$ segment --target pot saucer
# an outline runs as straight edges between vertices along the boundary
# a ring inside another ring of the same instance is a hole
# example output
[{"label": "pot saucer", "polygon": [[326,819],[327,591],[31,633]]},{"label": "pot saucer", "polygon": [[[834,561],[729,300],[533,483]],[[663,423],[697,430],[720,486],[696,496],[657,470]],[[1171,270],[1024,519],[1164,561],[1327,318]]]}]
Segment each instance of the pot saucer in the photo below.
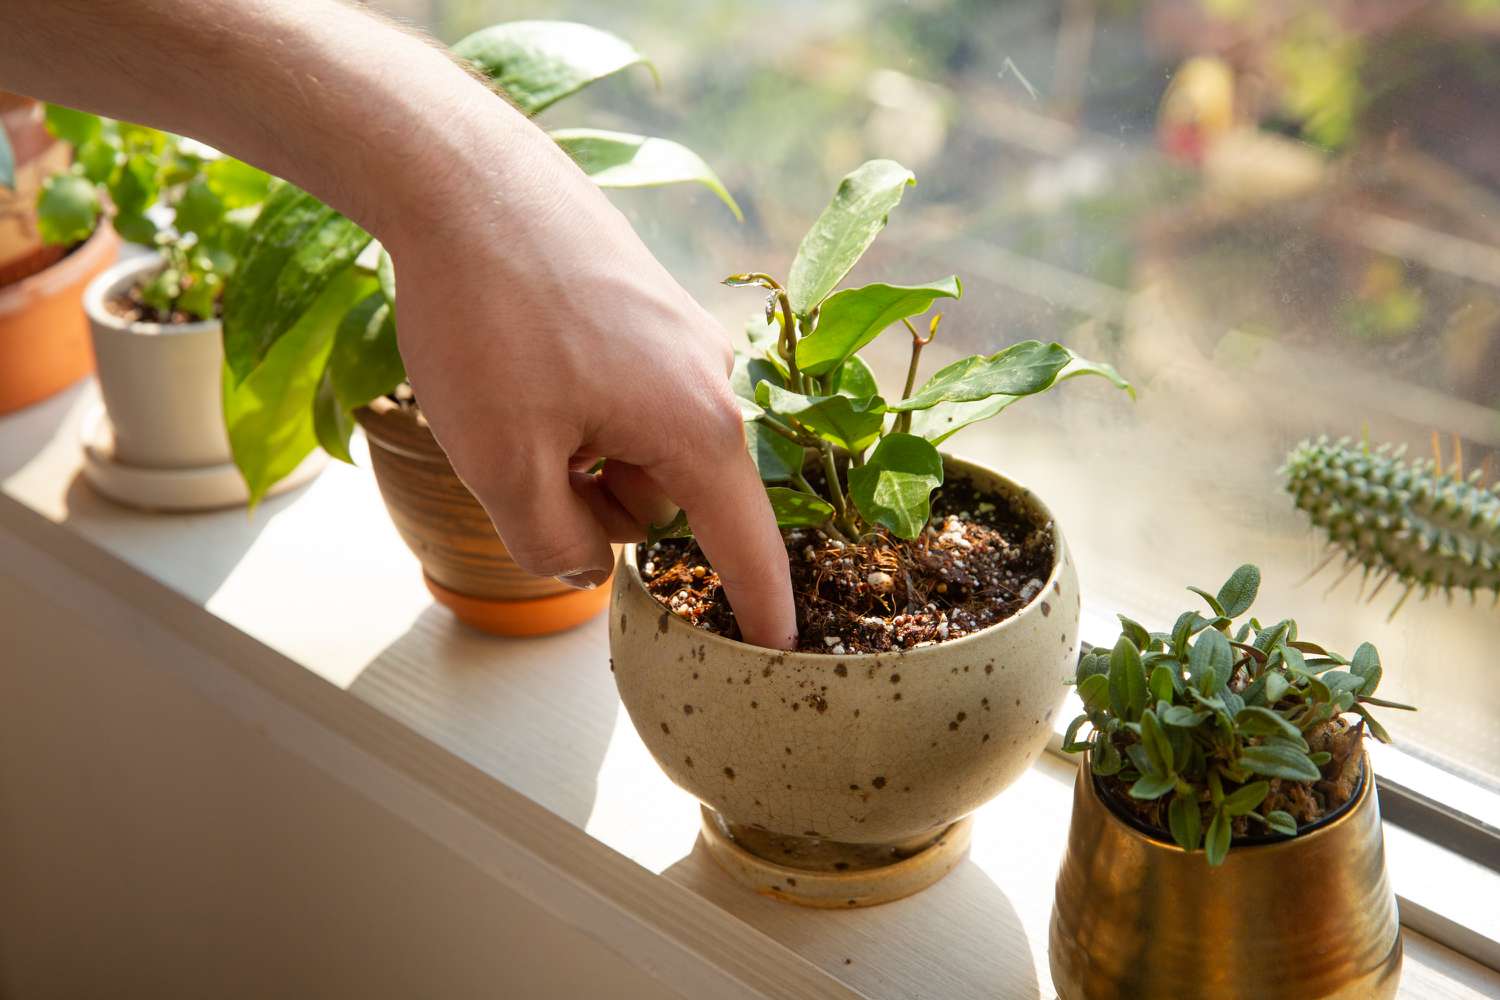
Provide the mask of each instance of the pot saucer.
[{"label": "pot saucer", "polygon": [[[239,471],[233,463],[191,468],[149,468],[125,464],[115,457],[113,431],[102,407],[95,407],[84,418],[79,432],[83,450],[83,475],[93,489],[109,500],[134,508],[162,512],[195,512],[242,506],[248,502],[248,490]],[[268,491],[267,496],[280,494],[308,482],[326,466],[327,456],[316,450],[291,473]]]},{"label": "pot saucer", "polygon": [[480,631],[500,636],[517,637],[548,635],[573,628],[596,617],[608,605],[610,597],[609,581],[593,590],[567,590],[557,594],[534,598],[511,600],[480,598],[459,593],[443,586],[424,573],[424,582],[435,599],[450,610],[463,623]]},{"label": "pot saucer", "polygon": [[712,809],[702,805],[702,836],[708,853],[732,879],[761,894],[803,906],[830,909],[847,909],[873,906],[903,898],[931,886],[951,871],[968,852],[972,834],[973,817],[965,817],[950,826],[925,848],[886,864],[869,864],[871,848],[860,845],[837,845],[827,842],[818,843],[819,853],[833,856],[841,846],[851,851],[845,870],[820,863],[818,868],[801,868],[780,864],[752,852],[736,840],[724,819]]}]

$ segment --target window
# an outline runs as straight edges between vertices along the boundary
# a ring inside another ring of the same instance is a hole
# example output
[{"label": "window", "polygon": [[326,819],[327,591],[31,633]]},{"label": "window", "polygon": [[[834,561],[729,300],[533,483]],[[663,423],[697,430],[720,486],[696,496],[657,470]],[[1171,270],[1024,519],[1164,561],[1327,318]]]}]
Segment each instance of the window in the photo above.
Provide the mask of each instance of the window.
[{"label": "window", "polygon": [[[1500,435],[1500,129],[1492,98],[1500,84],[1500,2],[1479,0],[1373,5],[1302,0],[1069,0],[770,3],[568,0],[386,0],[385,9],[418,21],[449,42],[492,20],[567,17],[621,32],[651,56],[671,85],[655,92],[646,73],[602,85],[547,117],[551,125],[589,123],[679,138],[708,157],[747,211],[738,225],[707,192],[623,192],[614,197],[666,264],[734,330],[756,305],[716,280],[734,270],[785,271],[798,239],[839,176],[868,157],[889,156],[913,168],[920,180],[855,278],[917,280],[957,273],[966,284],[926,362],[1037,336],[1113,362],[1142,390],[1136,405],[1085,379],[954,438],[952,449],[989,459],[1041,493],[1063,521],[1094,604],[1164,628],[1183,605],[1186,583],[1213,588],[1241,561],[1256,561],[1266,573],[1259,610],[1295,614],[1309,633],[1349,653],[1362,638],[1377,643],[1388,667],[1381,695],[1421,705],[1420,713],[1382,713],[1404,748],[1500,789],[1500,692],[1492,662],[1500,621],[1489,596],[1412,599],[1388,622],[1400,585],[1362,602],[1358,572],[1340,582],[1338,562],[1303,582],[1325,548],[1283,488],[1278,469],[1295,442],[1320,433],[1388,442],[1481,470],[1493,482]],[[904,337],[893,335],[875,348],[873,362],[893,379],[905,364]]]}]

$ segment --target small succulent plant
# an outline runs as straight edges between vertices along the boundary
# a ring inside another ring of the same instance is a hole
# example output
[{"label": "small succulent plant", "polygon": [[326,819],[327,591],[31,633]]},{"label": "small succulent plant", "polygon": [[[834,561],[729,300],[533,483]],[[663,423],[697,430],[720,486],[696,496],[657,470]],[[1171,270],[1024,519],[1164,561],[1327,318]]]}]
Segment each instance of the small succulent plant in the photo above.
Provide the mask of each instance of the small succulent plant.
[{"label": "small succulent plant", "polygon": [[1363,567],[1364,578],[1377,577],[1370,601],[1393,579],[1405,586],[1391,613],[1393,617],[1413,591],[1425,598],[1439,588],[1451,595],[1455,588],[1474,594],[1487,589],[1500,601],[1500,496],[1483,486],[1478,469],[1465,478],[1457,462],[1445,472],[1440,459],[1405,461],[1401,450],[1322,438],[1298,445],[1289,455],[1282,472],[1297,507],[1308,514],[1314,526],[1326,533],[1332,548],[1324,565],[1343,554],[1346,574]]},{"label": "small succulent plant", "polygon": [[[1377,648],[1364,642],[1350,659],[1299,638],[1296,622],[1288,619],[1265,625],[1253,617],[1235,628],[1234,621],[1247,613],[1259,590],[1260,570],[1248,564],[1238,568],[1217,594],[1189,587],[1206,601],[1209,614],[1185,611],[1168,632],[1153,632],[1121,615],[1122,631],[1112,650],[1092,649],[1081,659],[1075,683],[1086,710],[1067,727],[1064,750],[1090,753],[1091,771],[1117,790],[1139,818],[1164,830],[1186,851],[1205,850],[1210,866],[1223,863],[1234,835],[1275,834],[1295,837],[1300,827],[1337,808],[1352,794],[1360,760],[1359,748],[1365,730],[1387,743],[1390,736],[1370,714],[1368,705],[1410,709],[1404,705],[1373,698],[1383,672]],[[1077,738],[1085,723],[1092,727],[1085,740]]]}]

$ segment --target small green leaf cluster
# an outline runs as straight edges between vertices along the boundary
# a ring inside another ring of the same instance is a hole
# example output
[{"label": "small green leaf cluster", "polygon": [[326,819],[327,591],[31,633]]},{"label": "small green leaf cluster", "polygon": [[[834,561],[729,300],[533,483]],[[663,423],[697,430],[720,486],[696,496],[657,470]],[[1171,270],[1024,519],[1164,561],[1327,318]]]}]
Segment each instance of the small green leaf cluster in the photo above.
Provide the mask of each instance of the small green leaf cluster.
[{"label": "small green leaf cluster", "polygon": [[[1234,621],[1248,612],[1259,590],[1260,570],[1249,564],[1239,567],[1216,594],[1189,587],[1206,602],[1208,614],[1186,610],[1168,632],[1153,632],[1121,615],[1121,635],[1111,650],[1093,649],[1082,657],[1075,682],[1085,710],[1067,728],[1063,750],[1088,753],[1093,774],[1128,785],[1130,797],[1147,802],[1170,798],[1166,812],[1171,838],[1188,852],[1203,848],[1211,865],[1221,865],[1229,849],[1235,819],[1245,816],[1265,832],[1295,836],[1298,824],[1287,811],[1261,809],[1275,782],[1313,783],[1321,780],[1329,752],[1312,750],[1307,737],[1347,713],[1357,714],[1375,738],[1388,742],[1388,735],[1367,707],[1411,708],[1373,697],[1384,671],[1376,648],[1364,642],[1350,659],[1298,637],[1297,623],[1287,618],[1267,625],[1252,617],[1236,627]],[[1086,739],[1078,739],[1083,725],[1091,727]]]},{"label": "small green leaf cluster", "polygon": [[[48,244],[72,244],[87,238],[98,225],[107,197],[112,225],[124,239],[156,247],[165,263],[140,290],[142,300],[163,315],[180,313],[197,320],[212,318],[225,284],[234,272],[244,239],[269,189],[271,178],[256,168],[152,128],[107,119],[58,105],[47,105],[46,122],[51,133],[72,145],[76,156],[70,169],[47,178],[38,196],[37,212],[41,236]],[[154,205],[171,209],[171,226],[161,227],[147,213]]]},{"label": "small green leaf cluster", "polygon": [[[782,527],[822,526],[839,535],[856,536],[876,524],[899,538],[914,539],[929,519],[931,492],[943,483],[944,465],[936,446],[964,427],[993,416],[1021,398],[1043,392],[1076,375],[1099,375],[1134,396],[1132,387],[1109,365],[1082,358],[1060,344],[1026,340],[989,356],[970,356],[946,366],[916,387],[920,351],[936,333],[941,314],[933,315],[924,338],[910,320],[929,311],[939,299],[960,299],[963,287],[955,275],[911,286],[880,283],[835,290],[880,232],[915,175],[893,160],[869,161],[843,178],[833,198],[801,242],[784,285],[765,272],[731,275],[725,283],[766,289],[765,313],[749,326],[750,351],[738,354],[732,382],[745,416],[748,443]],[[882,395],[868,366],[857,353],[898,322],[912,333],[912,351],[906,386],[898,400]],[[813,460],[820,465],[823,493],[810,484],[804,472]],[[688,533],[686,522],[680,520],[658,535]]]},{"label": "small green leaf cluster", "polygon": [[[355,409],[394,390],[406,377],[396,338],[395,275],[391,257],[357,224],[291,185],[276,183],[243,246],[240,271],[224,299],[225,418],[234,458],[249,487],[252,505],[317,447],[346,462]],[[554,21],[523,21],[490,26],[462,39],[453,49],[526,115],[533,115],[594,83],[648,61],[625,40],[586,25]],[[595,129],[571,128],[549,134],[599,186],[611,189],[692,182],[708,187],[739,219],[741,210],[715,174],[696,153],[670,140]]]},{"label": "small green leaf cluster", "polygon": [[1362,568],[1364,576],[1378,578],[1369,598],[1373,600],[1393,578],[1404,587],[1391,612],[1392,617],[1414,590],[1424,598],[1436,590],[1490,591],[1500,602],[1500,494],[1483,486],[1479,469],[1465,477],[1459,468],[1443,471],[1436,460],[1403,461],[1404,449],[1393,451],[1388,444],[1373,449],[1344,439],[1334,442],[1321,438],[1300,443],[1289,455],[1282,471],[1297,507],[1307,513],[1314,526],[1325,532],[1333,548],[1330,558],[1343,553],[1347,571]]}]

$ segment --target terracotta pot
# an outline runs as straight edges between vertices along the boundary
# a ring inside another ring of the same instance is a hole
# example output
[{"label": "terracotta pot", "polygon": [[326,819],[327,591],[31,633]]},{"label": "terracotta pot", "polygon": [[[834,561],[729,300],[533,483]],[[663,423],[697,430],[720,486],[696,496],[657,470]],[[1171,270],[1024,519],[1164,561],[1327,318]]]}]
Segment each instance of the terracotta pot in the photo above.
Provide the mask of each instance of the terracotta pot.
[{"label": "terracotta pot", "polygon": [[1122,1000],[1139,997],[1172,997],[1178,1000],[1387,1000],[1396,996],[1403,956],[1396,904],[1387,876],[1373,771],[1366,756],[1362,784],[1351,806],[1294,838],[1232,847],[1221,867],[1210,868],[1202,852],[1187,853],[1166,838],[1147,835],[1117,814],[1097,793],[1086,762],[1079,770],[1067,848],[1060,870],[1048,952],[1055,987],[1063,1000]]},{"label": "terracotta pot", "polygon": [[87,322],[80,302],[88,283],[114,261],[119,242],[111,226],[102,223],[88,240],[47,269],[0,289],[0,414],[22,408],[58,392],[87,374],[94,367]]},{"label": "terracotta pot", "polygon": [[612,659],[618,691],[643,741],[670,778],[705,804],[705,845],[730,874],[758,891],[807,905],[847,907],[874,904],[914,892],[937,880],[957,863],[967,846],[968,826],[960,821],[1015,780],[1043,750],[1076,662],[1079,595],[1076,574],[1066,543],[1045,505],[1028,491],[990,470],[948,457],[948,476],[972,479],[982,492],[1015,499],[1052,533],[1055,561],[1037,596],[1015,616],[968,637],[898,652],[846,655],[770,651],[709,633],[668,612],[646,591],[630,547],[617,568],[610,622]]},{"label": "terracotta pot", "polygon": [[381,398],[354,413],[369,441],[372,466],[386,507],[404,541],[422,563],[426,583],[433,596],[466,624],[493,634],[516,636],[549,634],[571,628],[597,615],[608,604],[609,590],[580,591],[553,579],[531,576],[514,563],[485,511],[461,481],[418,410]]},{"label": "terracotta pot", "polygon": [[15,185],[13,189],[0,189],[0,287],[41,271],[62,258],[68,248],[60,246],[44,247],[39,233],[35,206],[43,181],[49,176],[67,169],[71,161],[71,147],[50,135],[45,126],[43,104],[32,99],[0,91],[0,125],[9,140],[15,159]]}]

